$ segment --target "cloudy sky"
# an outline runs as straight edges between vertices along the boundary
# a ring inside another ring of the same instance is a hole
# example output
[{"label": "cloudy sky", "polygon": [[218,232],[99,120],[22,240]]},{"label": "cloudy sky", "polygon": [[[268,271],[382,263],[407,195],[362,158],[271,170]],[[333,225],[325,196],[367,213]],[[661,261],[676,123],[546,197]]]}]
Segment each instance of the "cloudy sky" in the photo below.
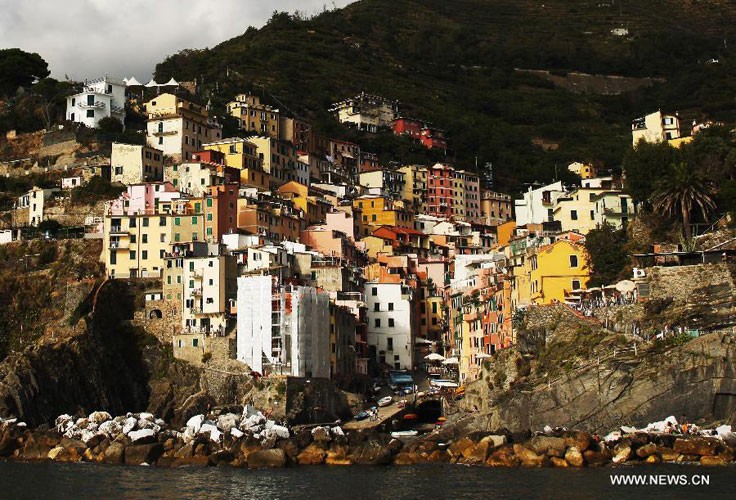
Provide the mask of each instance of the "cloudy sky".
[{"label": "cloudy sky", "polygon": [[134,76],[143,83],[150,78],[156,63],[181,49],[210,47],[242,33],[250,26],[261,27],[270,17],[274,10],[290,12],[299,11],[309,15],[319,12],[324,8],[343,7],[353,0],[86,0],[0,0],[0,48],[18,47],[26,51],[39,53],[48,63],[53,77],[63,79],[66,75],[75,80],[92,79],[106,74],[120,78]]}]

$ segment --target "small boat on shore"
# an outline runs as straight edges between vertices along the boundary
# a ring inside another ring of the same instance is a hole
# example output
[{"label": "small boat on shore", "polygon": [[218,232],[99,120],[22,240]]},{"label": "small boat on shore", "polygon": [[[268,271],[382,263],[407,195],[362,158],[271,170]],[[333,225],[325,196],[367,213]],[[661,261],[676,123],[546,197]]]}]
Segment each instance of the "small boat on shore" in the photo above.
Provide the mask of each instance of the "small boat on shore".
[{"label": "small boat on shore", "polygon": [[393,397],[391,396],[387,396],[377,401],[379,407],[384,407],[388,406],[393,403]]}]

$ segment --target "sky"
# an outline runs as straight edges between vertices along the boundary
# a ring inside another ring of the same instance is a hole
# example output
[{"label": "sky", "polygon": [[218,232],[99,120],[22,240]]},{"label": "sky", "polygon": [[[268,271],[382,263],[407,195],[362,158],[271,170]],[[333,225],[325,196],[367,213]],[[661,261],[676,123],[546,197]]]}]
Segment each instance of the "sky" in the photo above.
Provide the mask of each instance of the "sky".
[{"label": "sky", "polygon": [[36,52],[48,62],[52,77],[60,80],[68,77],[74,80],[94,79],[106,75],[120,79],[133,76],[143,83],[150,79],[157,63],[163,61],[166,56],[187,48],[199,49],[209,47],[241,34],[250,26],[261,28],[276,10],[292,13],[296,11],[310,15],[329,9],[344,7],[353,0],[91,0],[0,0],[0,48],[19,48],[28,52]]}]

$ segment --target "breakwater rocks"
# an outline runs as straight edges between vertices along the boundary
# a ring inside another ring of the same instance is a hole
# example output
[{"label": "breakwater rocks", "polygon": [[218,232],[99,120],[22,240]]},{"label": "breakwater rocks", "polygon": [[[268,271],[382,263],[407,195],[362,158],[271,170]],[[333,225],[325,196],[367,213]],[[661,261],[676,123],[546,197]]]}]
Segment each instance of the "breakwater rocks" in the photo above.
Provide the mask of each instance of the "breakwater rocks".
[{"label": "breakwater rocks", "polygon": [[113,418],[106,412],[95,412],[84,418],[74,419],[66,414],[57,418],[55,428],[30,430],[22,423],[11,419],[0,423],[0,457],[26,461],[90,462],[168,467],[228,466],[246,468],[260,468],[323,464],[332,465],[405,465],[442,462],[495,467],[580,467],[618,464],[697,463],[704,465],[724,465],[734,462],[736,454],[736,439],[729,432],[727,437],[682,435],[646,432],[616,433],[599,440],[589,433],[578,431],[551,432],[531,437],[525,434],[475,432],[449,441],[441,440],[442,432],[405,442],[370,430],[345,432],[337,425],[295,429],[289,429],[248,408],[241,413],[234,410],[192,417],[180,431],[167,428],[166,424],[149,413],[129,414]]}]

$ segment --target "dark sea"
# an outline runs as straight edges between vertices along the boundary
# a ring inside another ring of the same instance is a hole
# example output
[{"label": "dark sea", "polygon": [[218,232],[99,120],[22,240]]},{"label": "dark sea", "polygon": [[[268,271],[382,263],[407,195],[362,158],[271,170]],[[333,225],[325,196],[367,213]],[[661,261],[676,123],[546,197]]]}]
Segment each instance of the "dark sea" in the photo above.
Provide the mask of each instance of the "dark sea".
[{"label": "dark sea", "polygon": [[[736,467],[711,468],[673,465],[578,469],[496,469],[445,464],[434,464],[398,467],[335,467],[321,466],[266,470],[254,470],[219,468],[193,469],[167,469],[151,467],[126,467],[79,463],[73,464],[0,462],[0,499],[39,499],[46,500],[88,498],[103,499],[220,499],[372,499],[511,499],[544,498],[554,499],[629,498],[695,499],[736,498]],[[639,481],[674,482],[678,485],[612,485],[612,477],[639,475]]]}]

